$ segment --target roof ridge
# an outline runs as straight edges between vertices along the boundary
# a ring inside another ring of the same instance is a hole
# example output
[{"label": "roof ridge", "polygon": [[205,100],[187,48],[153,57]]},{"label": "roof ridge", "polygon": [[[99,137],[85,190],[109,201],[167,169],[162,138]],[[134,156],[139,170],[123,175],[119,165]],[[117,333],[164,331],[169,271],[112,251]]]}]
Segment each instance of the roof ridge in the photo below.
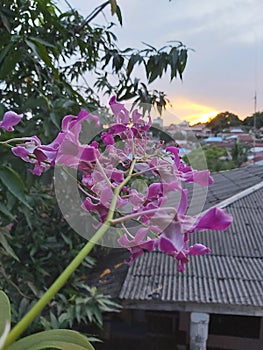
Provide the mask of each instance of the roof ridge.
[{"label": "roof ridge", "polygon": [[262,188],[263,188],[263,181],[261,181],[261,182],[246,189],[226,199],[221,202],[214,205],[214,207],[220,208],[224,208],[245,197],[249,195]]}]

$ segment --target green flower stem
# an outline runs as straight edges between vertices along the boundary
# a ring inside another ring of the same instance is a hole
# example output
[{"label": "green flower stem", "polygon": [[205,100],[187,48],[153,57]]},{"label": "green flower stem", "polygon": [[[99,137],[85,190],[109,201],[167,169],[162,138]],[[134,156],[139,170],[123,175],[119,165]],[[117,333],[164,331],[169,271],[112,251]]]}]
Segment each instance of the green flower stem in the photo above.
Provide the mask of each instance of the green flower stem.
[{"label": "green flower stem", "polygon": [[7,349],[26,329],[31,323],[51,300],[56,294],[63,286],[72,274],[78,267],[93,248],[98,241],[103,237],[104,233],[108,230],[109,226],[108,222],[105,222],[99,229],[92,238],[82,249],[67,267],[44,294],[41,298],[29,311],[10,332],[5,343],[4,349]]},{"label": "green flower stem", "polygon": [[93,248],[100,240],[109,228],[111,225],[111,221],[113,218],[117,203],[118,196],[123,186],[125,186],[131,178],[135,163],[134,159],[131,164],[128,176],[124,180],[119,186],[115,188],[113,198],[110,207],[108,215],[106,220],[103,224],[94,235],[91,239],[82,249],[72,261],[39,300],[19,322],[10,332],[6,340],[3,350],[8,349],[8,346],[12,344],[26,329],[31,323],[41,312],[56,294],[64,285],[72,274],[78,267],[83,261]]},{"label": "green flower stem", "polygon": [[9,139],[5,141],[1,141],[0,144],[9,144],[10,142],[21,141],[31,141],[32,139],[32,137],[23,137],[19,138],[15,138]]},{"label": "green flower stem", "polygon": [[166,213],[170,211],[171,212],[174,214],[178,213],[177,212],[175,208],[171,207],[160,207],[162,208],[152,209],[147,210],[140,212],[138,212],[124,216],[121,217],[113,220],[111,220],[111,224],[118,224],[132,219],[137,218],[143,215],[155,213],[161,212],[165,212]]}]

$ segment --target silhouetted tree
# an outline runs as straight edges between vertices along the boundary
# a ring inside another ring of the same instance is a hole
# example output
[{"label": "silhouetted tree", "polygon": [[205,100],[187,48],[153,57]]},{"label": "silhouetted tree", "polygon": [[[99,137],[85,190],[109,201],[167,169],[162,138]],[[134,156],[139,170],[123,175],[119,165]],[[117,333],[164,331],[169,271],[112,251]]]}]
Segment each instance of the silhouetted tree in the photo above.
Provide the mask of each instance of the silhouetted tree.
[{"label": "silhouetted tree", "polygon": [[234,114],[226,111],[217,115],[217,116],[206,124],[207,127],[210,128],[213,133],[216,134],[224,130],[225,129],[229,129],[229,127],[237,126],[241,126],[242,124],[242,122],[237,115]]}]

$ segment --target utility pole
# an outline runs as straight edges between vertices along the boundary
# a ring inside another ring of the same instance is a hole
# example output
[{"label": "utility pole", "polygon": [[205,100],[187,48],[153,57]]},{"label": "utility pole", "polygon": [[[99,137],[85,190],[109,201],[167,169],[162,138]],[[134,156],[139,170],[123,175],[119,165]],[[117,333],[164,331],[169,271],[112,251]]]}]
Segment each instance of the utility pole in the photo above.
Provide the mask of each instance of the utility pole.
[{"label": "utility pole", "polygon": [[[258,112],[257,111],[257,93],[255,90],[254,101],[254,113]],[[255,127],[255,122],[254,125]]]},{"label": "utility pole", "polygon": [[253,143],[254,155],[253,159],[253,163],[255,163],[256,152],[255,148],[256,144],[256,120],[257,104],[257,93],[255,90],[254,101],[254,109],[253,126],[254,132]]}]

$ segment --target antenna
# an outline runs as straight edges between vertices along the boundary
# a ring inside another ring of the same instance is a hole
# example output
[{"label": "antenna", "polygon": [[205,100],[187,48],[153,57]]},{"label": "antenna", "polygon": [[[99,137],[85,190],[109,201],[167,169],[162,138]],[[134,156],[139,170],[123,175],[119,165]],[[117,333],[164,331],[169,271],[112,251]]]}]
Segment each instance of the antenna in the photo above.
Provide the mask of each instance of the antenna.
[{"label": "antenna", "polygon": [[254,100],[254,113],[258,112],[257,111],[257,91],[255,91]]},{"label": "antenna", "polygon": [[257,92],[255,89],[254,102],[254,108],[253,125],[254,132],[253,143],[253,148],[254,152],[253,163],[255,163],[256,151],[255,147],[256,145],[256,119],[257,103]]},{"label": "antenna", "polygon": [[258,74],[257,75],[258,69],[258,65],[257,52],[258,54],[257,45],[257,39],[255,34],[255,60],[254,71],[255,77],[254,75],[255,82],[254,80],[255,85],[255,89],[254,100],[254,106],[253,125],[253,135],[254,133],[253,141],[253,145],[254,153],[253,162],[255,165],[256,152],[256,148],[255,150],[256,144],[256,122],[257,104],[257,96]]}]

